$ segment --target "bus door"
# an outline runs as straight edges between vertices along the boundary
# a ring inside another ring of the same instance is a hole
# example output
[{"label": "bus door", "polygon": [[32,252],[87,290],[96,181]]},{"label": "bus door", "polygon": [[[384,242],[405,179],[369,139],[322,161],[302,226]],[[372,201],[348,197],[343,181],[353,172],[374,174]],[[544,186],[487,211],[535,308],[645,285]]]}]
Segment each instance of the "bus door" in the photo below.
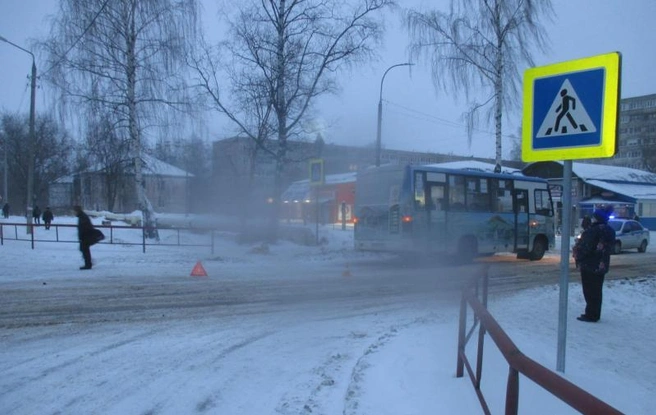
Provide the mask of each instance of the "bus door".
[{"label": "bus door", "polygon": [[427,186],[425,180],[425,173],[421,171],[414,171],[413,192],[414,205],[413,210],[412,235],[412,239],[415,249],[422,250],[427,249],[428,233],[428,223],[430,222],[428,210]]},{"label": "bus door", "polygon": [[513,189],[513,208],[515,219],[514,227],[515,241],[515,251],[520,250],[528,250],[529,238],[529,208],[528,189]]},{"label": "bus door", "polygon": [[[427,178],[426,192],[427,200],[427,218],[428,238],[427,242],[431,251],[444,252],[446,240],[446,214],[445,210],[446,192],[445,174],[428,173]],[[441,181],[440,182],[430,181],[432,179]]]}]

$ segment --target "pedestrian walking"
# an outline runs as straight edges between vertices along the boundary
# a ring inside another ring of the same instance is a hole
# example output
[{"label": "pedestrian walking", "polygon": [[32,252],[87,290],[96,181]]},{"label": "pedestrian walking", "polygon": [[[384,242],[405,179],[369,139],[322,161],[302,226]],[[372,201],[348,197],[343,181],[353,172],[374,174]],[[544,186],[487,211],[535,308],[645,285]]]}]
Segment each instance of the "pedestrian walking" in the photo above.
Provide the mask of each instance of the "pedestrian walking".
[{"label": "pedestrian walking", "polygon": [[9,217],[10,211],[10,206],[8,202],[4,204],[2,209],[3,217],[6,219],[10,218]]},{"label": "pedestrian walking", "polygon": [[81,206],[77,205],[74,208],[74,212],[78,219],[77,230],[78,230],[79,248],[82,253],[84,261],[84,265],[79,268],[82,270],[92,269],[92,263],[90,247],[105,238],[102,232],[95,228],[87,214],[83,211]]},{"label": "pedestrian walking", "polygon": [[46,207],[42,215],[42,217],[45,227],[46,231],[50,229],[51,223],[54,218],[54,216],[51,210],[50,211],[50,207]]},{"label": "pedestrian walking", "polygon": [[591,226],[583,232],[574,252],[575,259],[579,266],[583,293],[586,303],[585,312],[576,319],[586,322],[598,322],[601,316],[603,285],[605,277],[610,267],[610,256],[615,240],[615,231],[608,225],[609,211],[599,209],[594,211]]},{"label": "pedestrian walking", "polygon": [[34,205],[33,209],[32,214],[34,221],[35,224],[40,224],[41,215],[41,211],[38,205]]}]

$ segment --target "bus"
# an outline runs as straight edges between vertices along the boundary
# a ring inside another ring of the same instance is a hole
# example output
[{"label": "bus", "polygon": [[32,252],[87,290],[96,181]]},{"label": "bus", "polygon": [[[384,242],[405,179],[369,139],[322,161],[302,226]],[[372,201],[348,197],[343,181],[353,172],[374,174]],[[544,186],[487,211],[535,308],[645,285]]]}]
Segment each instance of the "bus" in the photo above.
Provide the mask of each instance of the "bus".
[{"label": "bus", "polygon": [[553,206],[547,180],[510,173],[494,173],[464,168],[450,168],[438,165],[387,165],[379,167],[371,167],[358,172],[355,191],[355,228],[354,233],[355,249],[364,251],[415,252],[454,255],[463,260],[473,260],[475,256],[506,252],[515,252],[520,259],[541,260],[546,251],[554,248],[555,240]]}]

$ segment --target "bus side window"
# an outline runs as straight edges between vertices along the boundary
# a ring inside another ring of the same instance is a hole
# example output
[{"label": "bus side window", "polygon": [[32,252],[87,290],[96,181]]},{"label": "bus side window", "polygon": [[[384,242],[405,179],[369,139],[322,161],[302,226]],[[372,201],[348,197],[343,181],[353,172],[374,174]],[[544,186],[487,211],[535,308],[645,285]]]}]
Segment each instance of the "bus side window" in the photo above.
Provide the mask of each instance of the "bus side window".
[{"label": "bus side window", "polygon": [[511,190],[512,187],[511,184],[508,180],[498,179],[492,179],[491,188],[492,186],[493,203],[493,207],[496,212],[503,213],[509,213],[513,212],[513,202]]},{"label": "bus side window", "polygon": [[497,196],[497,212],[507,212],[505,213],[513,212],[512,198],[510,190],[498,189]]},{"label": "bus side window", "polygon": [[474,212],[486,212],[491,211],[491,207],[488,178],[467,178],[466,182],[467,184],[467,195],[466,200],[467,206],[467,210]]},{"label": "bus side window", "polygon": [[448,179],[449,179],[449,210],[458,211],[465,211],[465,196],[466,192],[465,183],[465,177],[461,176],[450,175]]},{"label": "bus side window", "polygon": [[534,193],[535,201],[535,213],[539,215],[549,216],[553,216],[551,205],[551,200],[549,199],[549,195],[548,190],[544,189],[536,189]]}]

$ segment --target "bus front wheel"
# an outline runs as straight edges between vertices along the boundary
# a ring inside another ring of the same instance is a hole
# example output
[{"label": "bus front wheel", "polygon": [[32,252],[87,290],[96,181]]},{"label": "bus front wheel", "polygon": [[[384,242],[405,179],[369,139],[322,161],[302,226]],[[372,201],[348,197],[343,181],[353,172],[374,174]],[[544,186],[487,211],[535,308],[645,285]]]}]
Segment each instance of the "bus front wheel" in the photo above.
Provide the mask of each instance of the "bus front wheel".
[{"label": "bus front wheel", "polygon": [[547,243],[544,237],[538,236],[534,241],[532,249],[529,254],[529,260],[534,261],[541,260],[543,257],[547,249]]}]

